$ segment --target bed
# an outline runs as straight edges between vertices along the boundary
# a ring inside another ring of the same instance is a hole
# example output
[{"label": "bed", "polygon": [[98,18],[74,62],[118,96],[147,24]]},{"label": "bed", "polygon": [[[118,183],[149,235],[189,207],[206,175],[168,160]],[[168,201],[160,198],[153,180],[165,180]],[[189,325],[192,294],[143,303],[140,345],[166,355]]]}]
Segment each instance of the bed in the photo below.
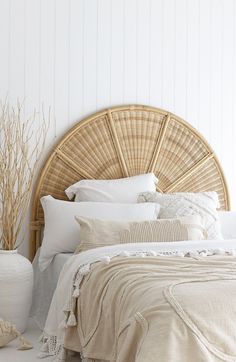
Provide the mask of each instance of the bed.
[{"label": "bed", "polygon": [[[236,361],[236,338],[232,322],[234,317],[235,293],[235,260],[236,240],[219,240],[181,241],[169,243],[126,243],[100,247],[82,252],[69,258],[65,263],[55,291],[44,331],[41,357],[56,354],[58,360],[65,360],[68,349],[80,353],[83,361],[141,362],[146,361],[165,362],[210,361]],[[226,211],[230,209],[228,189],[220,164],[211,148],[200,134],[187,123],[178,117],[166,111],[146,106],[132,105],[112,108],[98,113],[80,122],[64,136],[52,152],[42,170],[35,189],[32,212],[30,253],[32,259],[41,243],[41,231],[44,224],[44,215],[39,199],[47,194],[61,200],[67,200],[65,190],[77,181],[85,179],[115,179],[153,172],[158,178],[157,190],[158,194],[216,192],[219,200],[219,210]]]}]

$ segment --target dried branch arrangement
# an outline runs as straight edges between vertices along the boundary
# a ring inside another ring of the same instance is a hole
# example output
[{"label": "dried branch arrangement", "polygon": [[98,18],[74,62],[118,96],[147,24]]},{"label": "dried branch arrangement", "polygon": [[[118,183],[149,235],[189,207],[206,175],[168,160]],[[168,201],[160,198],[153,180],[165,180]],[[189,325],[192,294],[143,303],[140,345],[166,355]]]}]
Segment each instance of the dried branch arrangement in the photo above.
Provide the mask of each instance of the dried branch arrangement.
[{"label": "dried branch arrangement", "polygon": [[35,111],[31,118],[24,120],[23,115],[22,105],[18,103],[16,107],[11,107],[7,101],[0,103],[0,249],[9,250],[16,249],[21,242],[19,239],[20,232],[26,215],[30,200],[33,179],[39,163],[45,143],[49,122],[46,122],[43,111],[41,115]]}]

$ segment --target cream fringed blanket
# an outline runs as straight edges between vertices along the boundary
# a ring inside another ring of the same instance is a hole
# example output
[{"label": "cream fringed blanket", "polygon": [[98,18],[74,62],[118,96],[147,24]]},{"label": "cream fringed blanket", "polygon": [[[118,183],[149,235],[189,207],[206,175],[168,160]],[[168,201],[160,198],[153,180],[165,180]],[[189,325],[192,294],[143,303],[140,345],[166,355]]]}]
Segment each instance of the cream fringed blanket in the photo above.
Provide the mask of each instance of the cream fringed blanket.
[{"label": "cream fringed blanket", "polygon": [[[73,296],[64,308],[65,313],[64,326],[62,322],[62,313],[57,321],[60,326],[60,331],[57,335],[57,350],[63,344],[65,348],[81,352],[86,362],[91,359],[119,362],[206,362],[236,361],[235,307],[236,303],[236,258],[228,254],[216,256],[214,251],[204,251],[201,255],[197,253],[185,253],[186,259],[181,256],[169,257],[156,255],[155,250],[134,255],[130,252],[112,258],[107,255],[102,262],[91,262],[80,268],[74,276],[72,292]],[[60,286],[66,282],[65,274],[61,278],[56,292],[47,323],[46,330],[52,321],[52,316],[60,305],[62,297]],[[49,345],[53,338],[45,339],[44,350]],[[67,269],[73,268],[73,263]],[[225,254],[221,250],[218,254]]]}]

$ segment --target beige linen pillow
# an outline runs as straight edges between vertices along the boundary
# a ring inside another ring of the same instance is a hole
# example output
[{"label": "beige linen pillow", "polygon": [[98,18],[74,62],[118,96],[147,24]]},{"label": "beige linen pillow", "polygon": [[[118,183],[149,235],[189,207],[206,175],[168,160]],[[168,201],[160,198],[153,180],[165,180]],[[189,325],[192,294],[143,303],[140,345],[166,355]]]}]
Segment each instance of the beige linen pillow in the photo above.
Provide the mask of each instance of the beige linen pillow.
[{"label": "beige linen pillow", "polygon": [[109,246],[117,244],[143,242],[168,242],[186,240],[201,240],[206,238],[203,226],[201,224],[201,217],[197,216],[189,216],[180,218],[156,220],[123,222],[124,221],[112,221],[96,219],[92,219],[83,217],[75,217],[80,226],[80,232],[81,242],[74,253],[77,253],[99,247]]}]

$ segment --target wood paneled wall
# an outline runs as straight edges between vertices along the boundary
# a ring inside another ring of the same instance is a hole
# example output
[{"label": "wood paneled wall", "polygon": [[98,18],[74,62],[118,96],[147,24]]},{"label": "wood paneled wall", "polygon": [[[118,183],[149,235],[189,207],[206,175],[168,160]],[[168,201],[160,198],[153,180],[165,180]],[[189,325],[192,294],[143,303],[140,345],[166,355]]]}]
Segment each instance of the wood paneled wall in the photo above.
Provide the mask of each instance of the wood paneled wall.
[{"label": "wood paneled wall", "polygon": [[232,205],[236,207],[236,70],[236,0],[0,0],[0,97],[8,96],[10,100],[25,99],[26,111],[44,103],[44,107],[51,106],[53,115],[48,142],[48,148],[73,124],[87,115],[104,107],[126,103],[142,103],[170,110],[188,121],[204,135],[216,152],[223,166],[231,191]]}]

